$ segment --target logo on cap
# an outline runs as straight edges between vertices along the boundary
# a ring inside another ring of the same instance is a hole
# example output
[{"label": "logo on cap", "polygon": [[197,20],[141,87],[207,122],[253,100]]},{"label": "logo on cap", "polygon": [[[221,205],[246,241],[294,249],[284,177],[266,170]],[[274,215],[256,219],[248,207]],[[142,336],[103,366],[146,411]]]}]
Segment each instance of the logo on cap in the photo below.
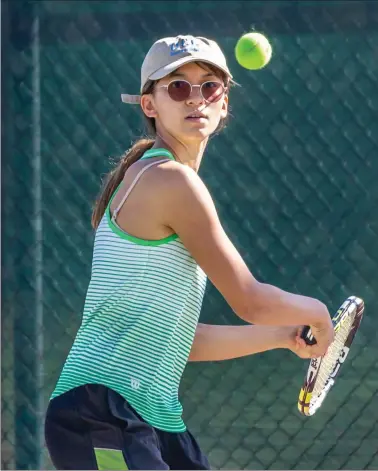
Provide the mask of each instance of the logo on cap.
[{"label": "logo on cap", "polygon": [[175,43],[170,46],[170,56],[174,56],[182,53],[189,52],[198,52],[199,50],[199,45],[195,38],[190,39],[188,38],[182,38]]}]

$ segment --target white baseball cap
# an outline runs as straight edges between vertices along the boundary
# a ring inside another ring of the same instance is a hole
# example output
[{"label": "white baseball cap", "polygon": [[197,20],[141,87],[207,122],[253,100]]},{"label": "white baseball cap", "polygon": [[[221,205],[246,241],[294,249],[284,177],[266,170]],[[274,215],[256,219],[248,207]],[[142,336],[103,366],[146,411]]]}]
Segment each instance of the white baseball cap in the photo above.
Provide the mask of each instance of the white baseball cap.
[{"label": "white baseball cap", "polygon": [[[142,93],[144,87],[148,80],[158,80],[168,75],[175,70],[185,64],[198,61],[210,64],[220,69],[232,80],[232,75],[227,65],[226,59],[221,49],[215,41],[202,37],[196,37],[189,35],[180,35],[176,37],[169,37],[161,39],[155,42],[150,49],[144,59],[141,70],[141,83],[140,92]],[[134,95],[122,94],[121,98],[124,103],[135,104],[140,102],[140,95]]]}]

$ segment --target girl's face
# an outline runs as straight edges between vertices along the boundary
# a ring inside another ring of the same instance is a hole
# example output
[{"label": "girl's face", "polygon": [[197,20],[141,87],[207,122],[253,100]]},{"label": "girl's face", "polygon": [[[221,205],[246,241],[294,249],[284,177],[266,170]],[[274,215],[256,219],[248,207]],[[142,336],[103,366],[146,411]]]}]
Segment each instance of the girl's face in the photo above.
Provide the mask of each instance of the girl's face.
[{"label": "girl's face", "polygon": [[[149,117],[155,118],[157,133],[167,132],[181,142],[203,141],[209,137],[217,128],[221,119],[227,117],[228,97],[226,93],[222,93],[222,89],[225,85],[222,79],[208,68],[206,64],[188,63],[178,69],[171,74],[156,83],[152,94],[142,96],[141,103],[144,113]],[[172,97],[181,97],[186,95],[184,88],[188,90],[188,85],[182,82],[175,81],[187,81],[193,86],[190,93],[183,101],[175,101]],[[217,101],[207,101],[202,95],[211,100],[214,98],[214,93],[221,98]],[[201,91],[198,85],[205,84]]]}]

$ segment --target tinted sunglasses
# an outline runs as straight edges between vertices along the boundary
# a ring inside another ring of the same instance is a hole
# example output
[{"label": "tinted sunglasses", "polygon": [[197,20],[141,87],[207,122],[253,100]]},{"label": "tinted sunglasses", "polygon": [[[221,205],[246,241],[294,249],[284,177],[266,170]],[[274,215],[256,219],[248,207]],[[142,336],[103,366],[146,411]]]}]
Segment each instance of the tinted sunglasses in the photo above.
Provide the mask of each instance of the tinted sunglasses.
[{"label": "tinted sunglasses", "polygon": [[200,93],[202,97],[205,101],[210,103],[214,103],[220,100],[220,99],[226,91],[226,87],[222,83],[214,81],[209,81],[205,82],[200,85],[191,85],[188,81],[184,80],[174,80],[167,85],[163,85],[157,88],[166,88],[169,96],[173,101],[180,102],[186,100],[190,97],[193,89],[198,88],[200,89]]}]

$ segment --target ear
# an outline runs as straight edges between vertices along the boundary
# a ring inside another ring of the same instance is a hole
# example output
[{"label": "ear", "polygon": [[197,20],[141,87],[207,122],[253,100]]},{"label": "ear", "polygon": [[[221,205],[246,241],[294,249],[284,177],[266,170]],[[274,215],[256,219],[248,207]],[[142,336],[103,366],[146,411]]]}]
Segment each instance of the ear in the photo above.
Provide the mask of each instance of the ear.
[{"label": "ear", "polygon": [[225,95],[223,98],[223,102],[221,112],[221,119],[223,119],[227,117],[228,111],[228,104],[229,102],[228,95]]},{"label": "ear", "polygon": [[157,116],[157,112],[154,105],[153,96],[150,94],[146,94],[141,96],[140,103],[141,106],[143,111],[147,117],[151,118],[155,118]]}]

